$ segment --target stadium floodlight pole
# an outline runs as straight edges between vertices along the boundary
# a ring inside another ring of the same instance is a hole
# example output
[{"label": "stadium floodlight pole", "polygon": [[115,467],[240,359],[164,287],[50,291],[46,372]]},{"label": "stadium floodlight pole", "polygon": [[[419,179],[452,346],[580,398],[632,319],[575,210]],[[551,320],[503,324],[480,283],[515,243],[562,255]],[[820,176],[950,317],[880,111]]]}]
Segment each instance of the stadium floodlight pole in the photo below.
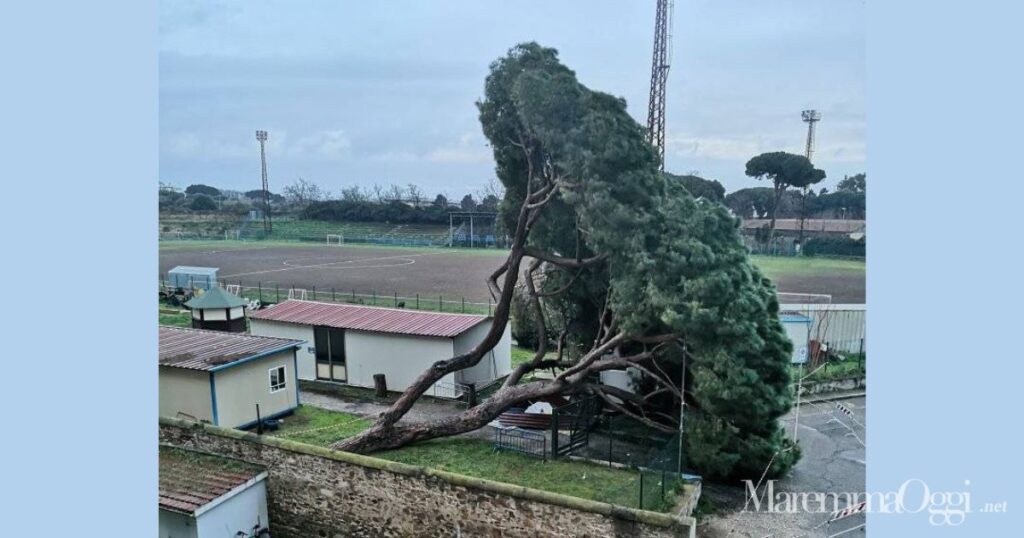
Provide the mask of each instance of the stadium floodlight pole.
[{"label": "stadium floodlight pole", "polygon": [[270,211],[270,202],[268,178],[265,151],[265,143],[268,137],[266,130],[256,130],[256,139],[260,142],[261,160],[262,186],[264,222],[264,232],[269,235],[272,231],[272,223]]},{"label": "stadium floodlight pole", "polygon": [[806,143],[805,154],[806,158],[811,161],[814,149],[814,145],[815,123],[821,120],[821,114],[817,111],[812,109],[801,111],[802,121],[808,124],[808,131]]}]

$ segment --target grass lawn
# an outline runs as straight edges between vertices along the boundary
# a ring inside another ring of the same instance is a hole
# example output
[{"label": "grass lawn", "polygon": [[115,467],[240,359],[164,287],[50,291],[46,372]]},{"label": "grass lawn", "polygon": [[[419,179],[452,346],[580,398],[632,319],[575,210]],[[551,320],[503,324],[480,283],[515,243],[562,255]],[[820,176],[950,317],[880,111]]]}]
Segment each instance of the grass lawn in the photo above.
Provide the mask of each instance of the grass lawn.
[{"label": "grass lawn", "polygon": [[[636,472],[569,460],[543,461],[537,458],[512,452],[495,451],[488,440],[461,438],[448,438],[435,440],[398,449],[373,453],[373,457],[542,490],[629,507],[638,507],[640,473]],[[306,405],[299,408],[294,415],[283,419],[279,430],[268,434],[304,443],[326,447],[336,441],[356,434],[371,425],[371,420],[346,413],[331,411]],[[644,481],[644,509],[667,511],[674,502],[679,485],[666,483],[666,499],[660,499],[660,474],[646,473]]]},{"label": "grass lawn", "polygon": [[191,327],[191,318],[189,313],[175,314],[160,312],[158,315],[160,325],[166,325],[180,327]]},{"label": "grass lawn", "polygon": [[[866,371],[863,361],[858,361],[855,354],[852,358],[836,361],[829,361],[812,372],[806,365],[803,370],[803,375],[807,376],[803,383],[822,382],[864,376]],[[800,375],[800,369],[794,366],[792,376],[795,381]]]},{"label": "grass lawn", "polygon": [[789,257],[752,255],[751,259],[769,278],[776,279],[783,276],[818,275],[825,273],[865,274],[866,263],[862,260],[840,259],[812,257]]},{"label": "grass lawn", "polygon": [[326,447],[337,441],[354,435],[369,427],[372,422],[368,419],[345,413],[326,410],[308,405],[303,405],[292,415],[282,419],[280,428],[268,435],[278,436],[297,442]]}]

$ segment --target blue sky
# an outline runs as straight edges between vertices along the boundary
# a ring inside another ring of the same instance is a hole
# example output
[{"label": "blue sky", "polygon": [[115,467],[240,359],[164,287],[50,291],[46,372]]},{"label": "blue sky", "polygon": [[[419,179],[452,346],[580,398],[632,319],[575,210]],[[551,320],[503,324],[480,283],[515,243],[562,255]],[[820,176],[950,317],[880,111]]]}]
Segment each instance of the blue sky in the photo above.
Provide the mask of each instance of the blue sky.
[{"label": "blue sky", "polygon": [[[586,86],[626,98],[634,118],[645,124],[655,1],[651,0],[459,0],[370,2],[291,0],[237,1],[163,0],[160,17],[160,180],[182,187],[199,182],[240,190],[260,188],[259,154],[254,130],[269,130],[268,161],[271,189],[276,192],[301,176],[336,194],[342,187],[417,183],[427,193],[443,192],[451,197],[480,192],[493,176],[493,162],[478,123],[474,103],[480,98],[489,63],[520,42],[533,40],[556,49]],[[814,162],[828,174],[824,187],[865,168],[865,3],[861,0],[675,0],[673,58],[668,84],[666,170],[677,173],[695,172],[722,182],[729,191],[758,183],[742,174],[746,159],[765,151],[803,152],[806,130],[799,111],[811,107],[821,111]]]}]

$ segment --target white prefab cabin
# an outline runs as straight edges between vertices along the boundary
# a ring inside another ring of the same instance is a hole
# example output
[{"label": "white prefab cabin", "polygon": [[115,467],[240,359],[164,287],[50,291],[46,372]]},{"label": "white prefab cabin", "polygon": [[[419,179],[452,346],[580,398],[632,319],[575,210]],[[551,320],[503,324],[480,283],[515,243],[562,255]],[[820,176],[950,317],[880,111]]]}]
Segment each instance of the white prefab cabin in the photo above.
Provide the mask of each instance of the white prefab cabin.
[{"label": "white prefab cabin", "polygon": [[[253,313],[250,317],[250,332],[255,335],[307,341],[307,345],[298,352],[298,379],[328,381],[369,388],[374,387],[374,374],[384,374],[388,390],[403,391],[431,364],[470,350],[481,341],[490,329],[494,320],[488,316],[430,312],[295,300],[290,300]],[[476,366],[445,376],[427,394],[448,398],[459,397],[469,383],[480,389],[507,376],[511,370],[511,331],[506,325],[499,342]]]},{"label": "white prefab cabin", "polygon": [[257,404],[260,419],[274,418],[291,413],[299,404],[299,389],[296,376],[297,352],[304,342],[297,340],[263,337],[217,331],[161,326],[159,332],[159,416],[186,418],[232,428],[248,428],[257,424]]}]

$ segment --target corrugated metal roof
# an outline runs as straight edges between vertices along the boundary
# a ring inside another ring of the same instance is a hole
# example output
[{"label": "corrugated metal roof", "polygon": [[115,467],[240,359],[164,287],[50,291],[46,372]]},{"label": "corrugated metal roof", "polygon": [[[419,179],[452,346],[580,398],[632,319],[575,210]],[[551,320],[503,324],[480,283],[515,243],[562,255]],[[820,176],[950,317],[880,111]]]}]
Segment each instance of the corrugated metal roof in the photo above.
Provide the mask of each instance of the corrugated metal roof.
[{"label": "corrugated metal roof", "polygon": [[265,470],[260,466],[237,460],[162,445],[159,450],[159,508],[191,515],[201,508],[236,488],[257,477]]},{"label": "corrugated metal roof", "polygon": [[225,332],[162,326],[159,329],[159,365],[206,371],[217,369],[222,366],[265,354],[301,346],[302,341]]},{"label": "corrugated metal roof", "polygon": [[459,335],[489,318],[479,315],[440,313],[340,304],[295,300],[288,300],[272,307],[254,312],[249,318],[300,324],[387,333],[450,338]]}]

